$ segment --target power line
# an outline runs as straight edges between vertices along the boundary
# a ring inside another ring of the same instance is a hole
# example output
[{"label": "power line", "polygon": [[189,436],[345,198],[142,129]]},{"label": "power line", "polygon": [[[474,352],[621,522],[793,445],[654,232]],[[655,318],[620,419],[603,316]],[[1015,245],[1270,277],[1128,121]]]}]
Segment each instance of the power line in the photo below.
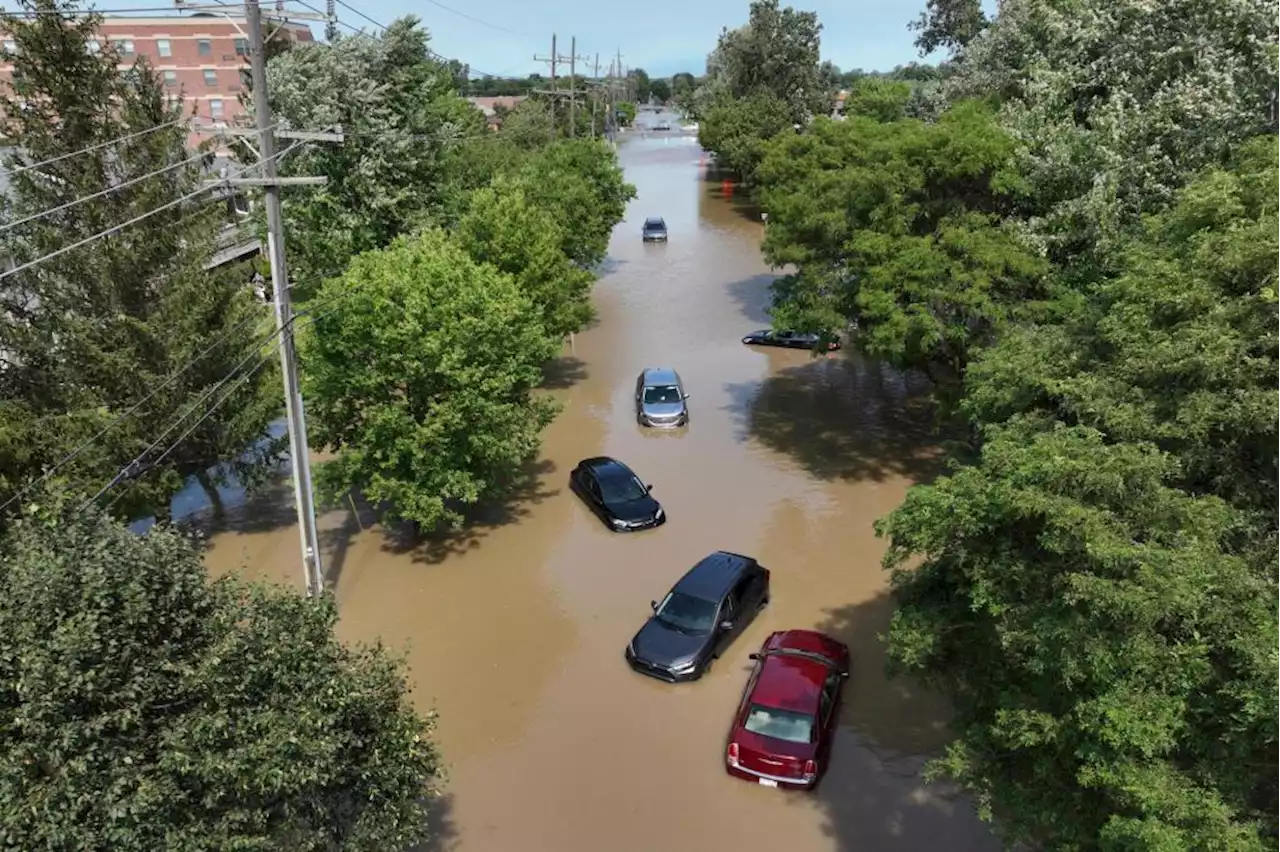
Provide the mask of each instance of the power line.
[{"label": "power line", "polygon": [[[226,393],[145,469],[138,473],[133,473],[129,485],[107,504],[107,511],[131,491],[146,473],[158,467],[163,460],[222,406],[227,402],[238,388],[247,381],[273,357],[285,341],[280,340],[272,350],[262,355],[256,364],[227,389]],[[120,481],[119,476],[79,507],[79,511],[83,511]],[[138,456],[130,465],[137,463],[142,456]]]},{"label": "power line", "polygon": [[[427,52],[430,57],[445,63],[456,62],[467,67],[469,71],[485,76],[495,77],[500,75],[490,74],[473,66],[463,60],[445,56],[427,47]],[[385,31],[387,27],[371,17],[343,0],[334,0],[340,5],[381,30]],[[363,30],[335,16],[335,22],[359,35]],[[318,12],[317,8],[302,0],[290,0]],[[514,33],[518,35],[524,34]]]},{"label": "power line", "polygon": [[0,224],[0,234],[26,223],[70,209],[85,202],[106,196],[148,179],[162,175],[207,157],[206,153],[202,152],[193,156],[160,169],[112,186],[90,195],[79,197],[63,204],[25,217],[14,221]]},{"label": "power line", "polygon": [[[257,354],[261,362],[265,362],[275,351],[264,356],[259,353],[252,353],[237,363],[227,375],[210,387],[194,402],[153,442],[123,467],[108,483],[81,506],[81,511],[95,501],[107,491],[122,480],[130,475],[145,456],[157,447],[210,397],[226,384],[246,364]],[[207,419],[217,409],[216,405],[197,420],[197,425]],[[168,455],[177,443],[189,435],[189,431],[170,447],[161,458]],[[262,365],[258,364],[249,375]]]},{"label": "power line", "polygon": [[[27,262],[14,267],[0,274],[0,281],[4,279],[51,259],[89,244],[97,240],[114,234],[159,213],[189,201],[217,186],[218,182],[211,183],[179,198],[154,208],[127,221],[60,248]],[[249,169],[263,165],[267,159],[274,159],[283,156],[299,146],[305,144],[306,140],[300,140],[283,151],[243,167],[225,176],[222,180],[239,176]]]},{"label": "power line", "polygon": [[183,118],[158,125],[113,139],[66,153],[32,164],[8,170],[8,176],[10,177],[84,154],[134,139],[164,129],[189,122],[190,118]]}]

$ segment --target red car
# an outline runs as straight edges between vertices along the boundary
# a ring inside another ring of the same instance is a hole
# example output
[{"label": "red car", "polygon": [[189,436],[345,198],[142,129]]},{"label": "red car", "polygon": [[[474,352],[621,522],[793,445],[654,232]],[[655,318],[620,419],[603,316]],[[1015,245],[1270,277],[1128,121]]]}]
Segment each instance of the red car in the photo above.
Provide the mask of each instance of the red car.
[{"label": "red car", "polygon": [[725,760],[727,773],[767,786],[812,790],[827,768],[835,731],[843,684],[849,673],[849,650],[844,644],[824,634],[808,630],[791,630],[771,633],[759,652],[750,656],[756,663],[746,686],[728,738]]}]

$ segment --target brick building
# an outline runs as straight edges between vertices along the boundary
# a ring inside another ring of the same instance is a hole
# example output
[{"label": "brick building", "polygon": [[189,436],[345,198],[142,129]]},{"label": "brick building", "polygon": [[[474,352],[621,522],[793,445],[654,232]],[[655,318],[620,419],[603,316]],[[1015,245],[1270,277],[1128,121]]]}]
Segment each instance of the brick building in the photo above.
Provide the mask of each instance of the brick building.
[{"label": "brick building", "polygon": [[[188,143],[194,147],[212,131],[248,120],[240,100],[243,85],[241,71],[247,69],[248,41],[243,18],[208,14],[194,14],[183,16],[131,17],[105,17],[100,27],[101,39],[90,43],[90,50],[101,50],[109,41],[119,54],[121,71],[128,70],[139,57],[145,57],[161,76],[175,98],[182,97],[185,115],[195,115],[197,124],[207,129],[192,133]],[[274,38],[289,38],[296,42],[314,42],[310,28],[304,24],[285,22]],[[0,84],[11,80],[13,64],[0,58]],[[10,52],[16,47],[11,39],[0,37],[5,52]]]}]

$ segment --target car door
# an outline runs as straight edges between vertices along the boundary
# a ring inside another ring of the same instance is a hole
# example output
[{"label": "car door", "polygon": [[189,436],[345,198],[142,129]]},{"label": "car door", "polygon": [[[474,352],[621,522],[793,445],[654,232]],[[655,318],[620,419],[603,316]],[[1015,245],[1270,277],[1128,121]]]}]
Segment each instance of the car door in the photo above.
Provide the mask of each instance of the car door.
[{"label": "car door", "polygon": [[744,596],[744,607],[748,622],[753,619],[764,605],[767,596],[766,577],[763,571],[758,567],[752,566]]},{"label": "car door", "polygon": [[[713,656],[719,657],[732,642],[736,635],[739,624],[739,604],[734,595],[731,591],[722,602],[716,624],[716,637],[713,649]],[[731,626],[727,630],[721,626],[727,623]]]},{"label": "car door", "polygon": [[638,376],[636,381],[635,398],[637,416],[639,416],[642,411],[642,402],[644,386],[644,373]]},{"label": "car door", "polygon": [[821,740],[819,754],[822,766],[826,766],[831,750],[837,724],[843,679],[839,672],[833,671],[826,677],[821,698]]}]

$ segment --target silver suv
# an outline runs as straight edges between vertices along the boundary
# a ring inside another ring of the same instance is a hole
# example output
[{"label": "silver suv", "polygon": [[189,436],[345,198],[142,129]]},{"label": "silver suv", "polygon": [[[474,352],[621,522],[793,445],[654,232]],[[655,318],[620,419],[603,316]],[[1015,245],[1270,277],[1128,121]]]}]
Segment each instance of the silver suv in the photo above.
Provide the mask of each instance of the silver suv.
[{"label": "silver suv", "polygon": [[687,402],[689,395],[685,392],[682,381],[673,368],[645,368],[637,379],[635,396],[638,422],[643,426],[670,428],[682,426],[689,422],[689,413]]}]

